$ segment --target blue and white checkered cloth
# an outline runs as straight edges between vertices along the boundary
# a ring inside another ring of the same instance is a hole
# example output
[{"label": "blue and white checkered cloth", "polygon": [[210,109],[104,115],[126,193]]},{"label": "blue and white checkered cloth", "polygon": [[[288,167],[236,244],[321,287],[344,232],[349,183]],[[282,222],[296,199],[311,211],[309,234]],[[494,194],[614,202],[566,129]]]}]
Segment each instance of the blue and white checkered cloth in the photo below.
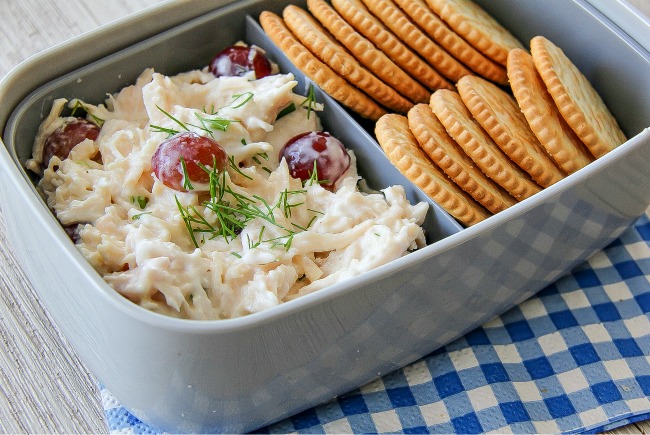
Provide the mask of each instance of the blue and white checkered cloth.
[{"label": "blue and white checkered cloth", "polygon": [[[650,214],[645,214],[618,239],[567,275],[545,288],[534,297],[443,348],[405,367],[331,401],[257,431],[264,433],[590,433],[608,430],[650,417]],[[130,415],[107,390],[101,388],[102,400],[109,429],[113,433],[160,433]]]}]

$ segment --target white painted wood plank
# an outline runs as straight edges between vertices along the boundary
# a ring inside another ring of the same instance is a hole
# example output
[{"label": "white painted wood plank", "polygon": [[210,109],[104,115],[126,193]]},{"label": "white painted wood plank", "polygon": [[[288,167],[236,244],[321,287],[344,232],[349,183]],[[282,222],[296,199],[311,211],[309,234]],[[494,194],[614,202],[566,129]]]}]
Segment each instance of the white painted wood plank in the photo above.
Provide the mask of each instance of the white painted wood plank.
[{"label": "white painted wood plank", "polygon": [[[47,315],[18,264],[6,235],[6,225],[0,203],[0,433],[107,433],[96,381],[83,365]],[[71,38],[129,14],[161,2],[157,0],[0,0],[0,76],[4,76],[17,64],[32,55]]]}]

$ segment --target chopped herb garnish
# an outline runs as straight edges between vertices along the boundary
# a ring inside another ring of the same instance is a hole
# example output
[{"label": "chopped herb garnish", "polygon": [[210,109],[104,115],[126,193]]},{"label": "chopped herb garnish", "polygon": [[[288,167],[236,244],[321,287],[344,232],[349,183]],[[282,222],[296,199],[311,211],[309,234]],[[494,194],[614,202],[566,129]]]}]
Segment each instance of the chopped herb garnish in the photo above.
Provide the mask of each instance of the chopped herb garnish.
[{"label": "chopped herb garnish", "polygon": [[305,107],[306,104],[307,114],[307,118],[309,119],[312,111],[315,110],[315,107],[317,103],[315,97],[314,89],[313,85],[310,85],[309,88],[308,94],[306,98],[300,105],[301,107]]},{"label": "chopped herb garnish", "polygon": [[[195,207],[191,205],[184,207],[175,195],[175,200],[180,213],[183,220],[193,243],[197,248],[199,247],[195,233],[210,233],[214,234],[217,230],[214,226],[209,223],[206,218],[197,211]],[[196,223],[196,227],[192,225]]]},{"label": "chopped herb garnish", "polygon": [[132,220],[139,220],[142,215],[151,214],[151,212],[144,212],[132,216]]},{"label": "chopped herb garnish", "polygon": [[303,227],[295,223],[292,223],[293,226],[301,230],[302,231],[307,231],[307,228],[309,227]]},{"label": "chopped herb garnish", "polygon": [[202,117],[199,113],[195,113],[196,117],[198,118],[201,125],[197,125],[183,122],[178,119],[158,106],[156,106],[159,110],[178,125],[182,130],[173,129],[173,128],[159,126],[154,124],[150,124],[151,130],[155,132],[163,132],[168,134],[169,138],[183,131],[191,131],[189,127],[194,127],[195,129],[202,130],[213,138],[213,134],[212,130],[217,130],[226,131],[231,122],[238,122],[221,118],[210,118]]},{"label": "chopped herb garnish", "polygon": [[208,131],[212,130],[227,131],[231,123],[236,122],[241,122],[236,120],[231,120],[224,118],[219,117],[211,118],[207,118],[203,117],[196,112],[195,114],[202,124],[204,129]]},{"label": "chopped herb garnish", "polygon": [[[241,107],[251,100],[254,96],[255,95],[251,92],[245,92],[247,93],[233,95],[234,98],[230,105],[231,108],[239,108]],[[232,105],[236,102],[241,99],[244,101],[240,101],[237,105]]]},{"label": "chopped herb garnish", "polygon": [[310,177],[306,180],[303,181],[303,186],[312,186],[314,183],[319,184],[328,184],[330,180],[319,180],[318,177],[317,164],[316,160],[314,160],[313,171],[310,172]]},{"label": "chopped herb garnish", "polygon": [[77,111],[82,110],[87,112],[86,108],[83,105],[80,100],[75,100],[75,104],[72,109],[70,116],[74,117],[78,116],[77,113]]},{"label": "chopped herb garnish", "polygon": [[215,110],[215,107],[213,103],[208,111],[204,105],[202,111],[207,114],[212,115],[216,114],[218,110]]},{"label": "chopped herb garnish", "polygon": [[[213,131],[227,131],[231,123],[240,121],[217,116],[220,109],[215,110],[215,106],[213,104],[209,109],[204,106],[202,110],[208,117],[203,116],[195,111],[195,115],[199,121],[200,125],[185,123],[181,121],[160,107],[156,106],[159,110],[179,126],[181,130],[174,129],[151,124],[150,127],[154,132],[162,132],[167,133],[169,137],[177,134],[181,131],[190,131],[189,127],[193,127],[204,132],[214,138]],[[251,91],[240,94],[235,94],[231,103],[225,107],[240,108],[248,102],[253,99],[254,95]],[[244,138],[241,142],[245,145]]]},{"label": "chopped herb garnish", "polygon": [[264,165],[261,159],[267,160],[268,162],[269,157],[267,153],[265,152],[260,152],[255,155],[251,158],[256,164],[260,165],[261,168],[268,173],[272,173],[271,169],[270,169]]},{"label": "chopped herb garnish", "polygon": [[149,198],[144,196],[140,196],[134,197],[136,196],[131,196],[131,202],[135,204],[137,202],[138,206],[139,204],[140,209],[144,209],[148,203],[149,199]]},{"label": "chopped herb garnish", "polygon": [[312,216],[312,217],[308,223],[306,227],[306,229],[309,229],[313,223],[316,219],[317,218],[316,216]]},{"label": "chopped herb garnish", "polygon": [[295,103],[292,102],[287,106],[281,110],[278,114],[276,118],[276,121],[289,114],[295,111],[296,109]]},{"label": "chopped herb garnish", "polygon": [[285,188],[280,194],[278,205],[282,212],[285,217],[291,217],[291,209],[299,206],[305,204],[302,202],[295,204],[291,204],[289,201],[289,195],[303,194],[307,192],[305,190],[293,191],[289,191]]},{"label": "chopped herb garnish", "polygon": [[236,172],[246,178],[250,180],[253,180],[253,178],[246,174],[242,172],[238,165],[236,164],[234,160],[234,156],[230,155],[228,158],[230,165],[231,168]]},{"label": "chopped herb garnish", "polygon": [[285,243],[284,244],[285,250],[289,250],[293,241],[293,238],[295,234],[296,233],[292,231],[287,237],[287,239]]},{"label": "chopped herb garnish", "polygon": [[150,128],[153,132],[161,132],[166,133],[168,134],[168,138],[180,133],[180,131],[173,129],[163,127],[156,125],[152,124],[151,123]]},{"label": "chopped herb garnish", "polygon": [[187,168],[185,160],[181,155],[180,157],[180,161],[182,170],[183,180],[183,187],[184,189],[189,191],[194,189],[191,183],[189,175],[187,171]]},{"label": "chopped herb garnish", "polygon": [[257,248],[263,241],[263,234],[266,228],[266,226],[262,226],[260,229],[257,240],[257,242],[253,242],[250,238],[251,237],[247,236],[248,240],[248,245],[249,249]]},{"label": "chopped herb garnish", "polygon": [[206,123],[206,118],[201,117],[198,113],[195,113],[195,115],[199,120],[201,124],[201,126],[195,126],[198,128],[202,130],[207,133],[210,137],[214,138],[213,132],[212,131]]},{"label": "chopped herb garnish", "polygon": [[[195,246],[198,247],[196,233],[206,233],[211,237],[222,236],[228,241],[234,239],[245,227],[251,220],[259,218],[267,223],[284,231],[285,235],[266,240],[263,239],[265,227],[261,227],[257,241],[248,240],[249,247],[255,247],[264,242],[269,242],[275,245],[280,244],[289,250],[296,231],[287,228],[277,221],[273,211],[280,209],[286,218],[290,217],[292,208],[302,205],[303,203],[292,203],[288,200],[291,195],[304,194],[305,190],[290,191],[285,189],[280,195],[277,204],[271,205],[262,197],[255,195],[251,197],[235,192],[227,183],[226,172],[219,174],[214,170],[210,170],[210,199],[205,202],[204,206],[215,214],[217,222],[211,223],[192,206],[183,207],[177,199],[177,204],[186,227]],[[310,227],[317,216],[313,216],[307,227],[292,223],[294,227],[303,231]]]},{"label": "chopped herb garnish", "polygon": [[94,122],[97,126],[102,127],[105,121],[105,120],[91,113],[83,104],[80,100],[75,100],[75,104],[73,108],[72,109],[71,116],[77,116],[77,111],[79,110],[83,110]]},{"label": "chopped herb garnish", "polygon": [[190,131],[186,124],[185,124],[157,105],[155,106],[164,114],[180,126],[183,130],[188,131]]}]

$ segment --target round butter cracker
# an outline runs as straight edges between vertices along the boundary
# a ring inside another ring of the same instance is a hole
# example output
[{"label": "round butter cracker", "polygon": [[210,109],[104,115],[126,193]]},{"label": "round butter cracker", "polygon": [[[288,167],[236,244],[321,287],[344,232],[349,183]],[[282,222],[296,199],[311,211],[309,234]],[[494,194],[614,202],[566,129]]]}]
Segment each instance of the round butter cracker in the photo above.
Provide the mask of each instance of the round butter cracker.
[{"label": "round butter cracker", "polygon": [[441,74],[453,82],[455,82],[462,77],[472,72],[468,69],[432,40],[414,24],[411,21],[408,17],[392,0],[362,0],[368,9],[376,16],[399,38],[408,46],[416,52]]},{"label": "round butter cracker", "polygon": [[357,60],[387,84],[414,103],[428,102],[431,92],[410,76],[389,58],[370,41],[359,33],[351,26],[324,0],[308,0],[307,5],[310,12],[342,45],[346,47]]},{"label": "round butter cracker", "polygon": [[428,64],[412,51],[389,30],[385,27],[383,23],[370,13],[361,0],[332,0],[332,5],[347,22],[376,46],[405,71],[430,90],[445,89],[454,89],[453,85]]},{"label": "round butter cracker", "polygon": [[450,54],[478,74],[489,80],[493,81],[502,85],[508,85],[508,79],[506,70],[503,66],[494,62],[483,55],[451,29],[431,10],[424,0],[393,0],[409,17],[416,24],[428,35]]},{"label": "round butter cracker", "polygon": [[397,112],[405,113],[413,104],[379,79],[364,67],[341,45],[306,11],[294,5],[288,5],[283,11],[284,22],[301,43],[308,49],[320,60],[330,67],[333,71],[364,92],[380,104],[387,108]]},{"label": "round butter cracker", "polygon": [[420,146],[434,163],[441,169],[459,186],[490,212],[495,214],[517,203],[512,197],[483,173],[448,134],[433,112],[430,106],[426,104],[417,104],[408,112],[407,116],[410,129]]},{"label": "round butter cracker", "polygon": [[326,92],[342,104],[363,117],[373,120],[379,119],[386,111],[373,100],[343,79],[318,59],[298,41],[287,27],[281,17],[269,11],[263,11],[260,15],[259,20],[265,32],[270,38],[303,73],[317,84]]},{"label": "round butter cracker", "polygon": [[433,11],[442,19],[457,33],[483,54],[501,65],[506,65],[508,51],[514,48],[524,48],[520,41],[516,38],[493,17],[471,0],[426,0]]},{"label": "round butter cracker", "polygon": [[509,54],[507,64],[507,71],[512,91],[517,102],[531,129],[541,144],[562,170],[567,174],[571,174],[592,162],[593,157],[575,133],[567,124],[559,112],[536,69],[531,56],[528,52],[522,49],[512,49]]},{"label": "round butter cracker", "polygon": [[536,69],[542,78],[559,111],[566,122],[575,132],[595,158],[599,158],[620,145],[627,140],[614,117],[609,111],[606,105],[587,79],[561,49],[543,36],[536,36],[530,42],[531,52]]},{"label": "round butter cracker", "polygon": [[564,175],[539,142],[535,134],[531,131],[527,121],[517,104],[516,100],[494,84],[477,76],[465,76],[457,84],[457,89],[463,101],[475,119],[507,156],[529,174],[541,187],[547,187],[563,179]]},{"label": "round butter cracker", "polygon": [[375,125],[375,134],[380,145],[393,165],[407,178],[417,186],[451,215],[464,225],[470,226],[487,218],[491,215],[448,178],[433,164],[419,147],[415,138],[409,129],[407,117],[396,114],[388,114],[381,117]]},{"label": "round butter cracker", "polygon": [[507,191],[517,200],[523,200],[542,190],[530,177],[530,176],[509,159],[475,120],[463,102],[459,94],[453,91],[439,90],[432,95],[430,104],[436,116],[445,127],[447,132],[484,173]]}]

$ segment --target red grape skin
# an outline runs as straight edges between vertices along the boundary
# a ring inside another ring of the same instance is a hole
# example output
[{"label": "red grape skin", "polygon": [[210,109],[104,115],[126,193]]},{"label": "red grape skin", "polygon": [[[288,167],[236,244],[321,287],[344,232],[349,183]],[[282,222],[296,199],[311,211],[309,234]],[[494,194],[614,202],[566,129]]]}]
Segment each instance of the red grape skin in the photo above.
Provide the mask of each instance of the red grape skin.
[{"label": "red grape skin", "polygon": [[70,225],[63,225],[63,228],[70,239],[75,243],[76,243],[81,239],[77,230],[80,224],[72,224]]},{"label": "red grape skin", "polygon": [[210,169],[215,169],[219,173],[223,171],[227,163],[227,155],[224,149],[213,139],[190,132],[184,132],[175,135],[161,143],[155,151],[151,161],[153,171],[159,180],[168,187],[180,191],[187,191],[184,181],[184,172],[181,157],[184,161],[187,174],[194,191],[209,190],[209,175],[200,165]]},{"label": "red grape skin", "polygon": [[43,152],[43,165],[47,166],[51,158],[55,156],[62,160],[68,157],[72,149],[78,144],[82,142],[86,139],[96,140],[100,130],[98,126],[82,118],[76,118],[67,122],[55,130],[45,141]]},{"label": "red grape skin", "polygon": [[316,162],[318,180],[326,187],[334,184],[348,168],[350,164],[350,157],[344,146],[338,139],[326,132],[303,132],[287,142],[280,152],[279,159],[285,158],[287,162],[291,176],[304,181],[310,179]]},{"label": "red grape skin", "polygon": [[216,77],[227,76],[242,76],[250,71],[254,71],[257,79],[270,75],[272,70],[271,63],[262,51],[256,47],[238,46],[237,45],[228,47],[214,57],[208,66],[210,70]]}]

